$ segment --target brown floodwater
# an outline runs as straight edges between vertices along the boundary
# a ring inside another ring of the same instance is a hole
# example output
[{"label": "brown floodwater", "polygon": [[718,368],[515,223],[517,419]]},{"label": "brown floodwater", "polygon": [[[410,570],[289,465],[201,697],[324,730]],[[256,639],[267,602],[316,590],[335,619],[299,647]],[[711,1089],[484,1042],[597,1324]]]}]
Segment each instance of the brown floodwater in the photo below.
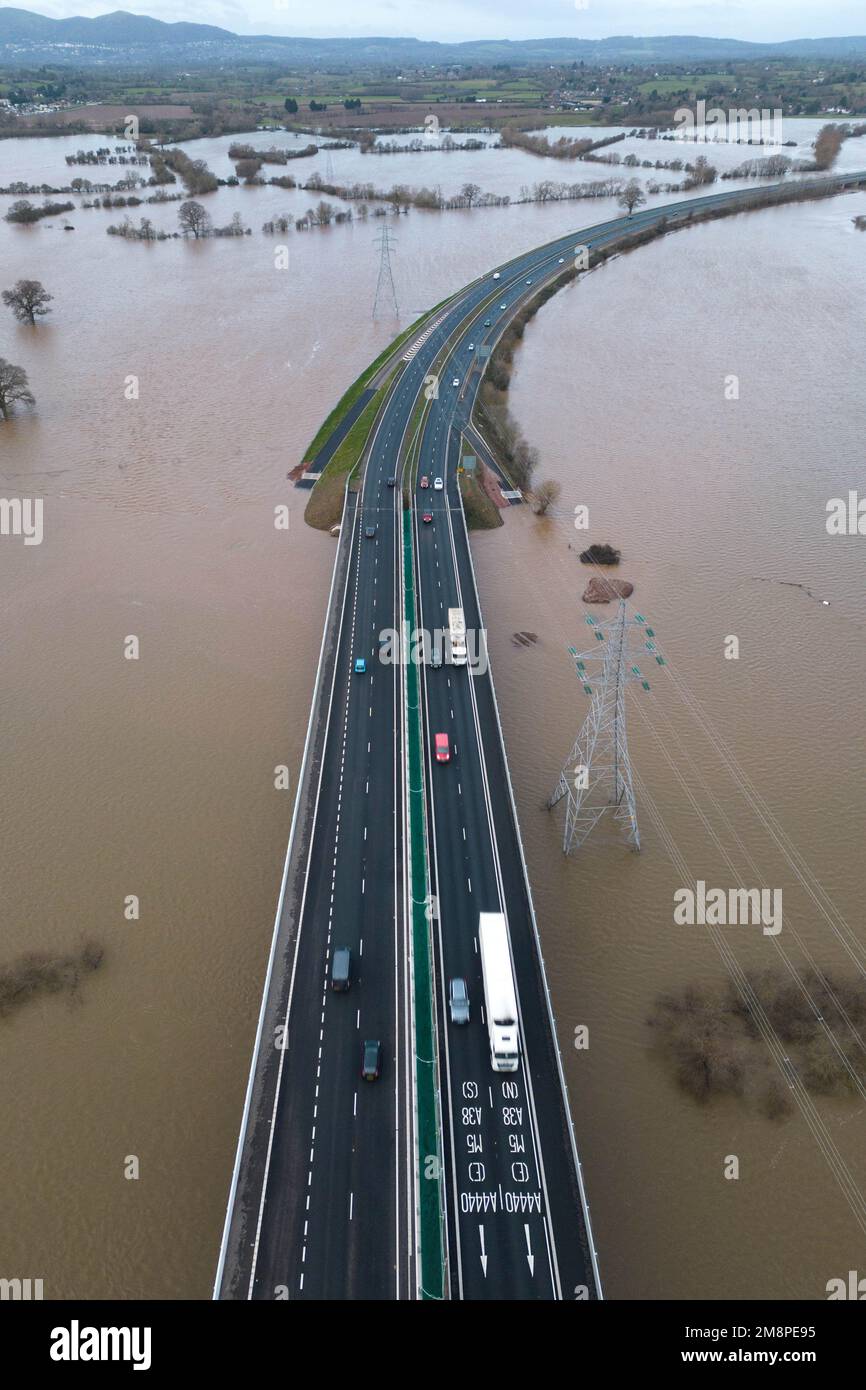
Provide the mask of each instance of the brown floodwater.
[{"label": "brown floodwater", "polygon": [[[40,278],[55,296],[52,317],[34,332],[0,316],[0,354],[26,367],[38,405],[0,428],[2,495],[44,498],[44,543],[0,539],[4,834],[2,965],[31,949],[65,952],[89,936],[105,945],[105,963],[73,1000],[43,996],[1,1021],[4,1215],[0,1274],[44,1278],[46,1297],[208,1297],[214,1268],[294,793],[274,791],[274,766],[299,767],[334,545],[302,523],[306,496],[284,481],[340,392],[405,323],[495,262],[613,212],[610,200],[399,218],[394,266],[401,317],[372,319],[379,221],[288,235],[290,269],[279,271],[262,220],[310,205],[306,193],[225,188],[209,202],[218,223],[240,210],[254,235],[236,242],[129,244],[104,234],[123,214],[79,209],[63,224],[0,228],[1,279]],[[827,1279],[863,1264],[864,1235],[799,1112],[778,1124],[731,1100],[700,1108],[680,1094],[651,1048],[645,1019],[659,991],[725,975],[702,929],[673,927],[671,840],[695,877],[727,884],[734,873],[669,764],[665,748],[745,883],[784,887],[787,955],[801,965],[803,944],[821,965],[852,973],[853,965],[681,698],[685,690],[761,794],[862,945],[864,791],[862,538],[826,536],[824,504],[861,480],[866,237],[851,226],[866,194],[704,226],[617,261],[550,301],[526,335],[512,391],[512,407],[562,493],[552,518],[512,508],[503,529],[472,542],[607,1293],[611,1297],[822,1297]],[[559,852],[559,820],[541,809],[586,709],[564,649],[585,631],[577,550],[589,539],[614,541],[672,669],[632,700],[631,749],[641,780],[642,855],[593,841],[569,862]],[[520,151],[371,158],[334,151],[334,177],[483,187],[513,194],[549,172]],[[105,138],[0,142],[0,180],[69,181],[63,154]],[[862,1101],[817,1101],[826,1131],[864,1189]],[[745,966],[779,960],[772,940],[738,927],[730,942]],[[225,175],[225,140],[189,147]],[[136,210],[173,229],[177,204]],[[590,507],[590,533],[576,532],[570,519],[577,504]],[[579,1023],[591,1027],[587,1053],[568,1047]],[[289,532],[274,530],[273,507],[290,505]],[[740,401],[724,400],[724,377],[739,375]],[[518,628],[540,634],[529,650],[511,645]],[[727,634],[741,638],[739,662],[722,656]],[[727,1154],[740,1156],[740,1180],[723,1179]],[[124,659],[125,638],[139,638],[139,660]],[[130,894],[141,900],[138,921],[123,914]],[[138,1181],[123,1176],[130,1154],[141,1164]]]}]

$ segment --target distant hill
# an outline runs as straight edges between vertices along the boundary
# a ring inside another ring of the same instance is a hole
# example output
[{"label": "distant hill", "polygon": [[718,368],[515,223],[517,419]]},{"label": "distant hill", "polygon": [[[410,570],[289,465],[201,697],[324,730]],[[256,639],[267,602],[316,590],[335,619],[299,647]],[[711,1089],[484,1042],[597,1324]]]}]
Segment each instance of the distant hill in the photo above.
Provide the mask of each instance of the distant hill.
[{"label": "distant hill", "polygon": [[118,46],[195,43],[213,40],[231,40],[236,37],[228,31],[214,26],[184,23],[168,23],[144,16],[118,11],[94,18],[77,17],[56,20],[17,8],[0,8],[0,44],[33,42],[91,44]]},{"label": "distant hill", "polygon": [[139,63],[190,64],[219,61],[275,61],[300,66],[392,66],[511,63],[517,65],[546,62],[631,63],[670,63],[791,56],[829,59],[866,56],[866,36],[842,37],[767,44],[692,36],[633,37],[617,36],[594,41],[569,37],[515,41],[493,39],[445,44],[408,38],[313,39],[275,36],[241,36],[216,26],[186,23],[171,23],[119,11],[95,18],[78,17],[56,20],[17,8],[0,7],[0,62],[7,64],[59,63],[82,65],[97,63],[135,64]]}]

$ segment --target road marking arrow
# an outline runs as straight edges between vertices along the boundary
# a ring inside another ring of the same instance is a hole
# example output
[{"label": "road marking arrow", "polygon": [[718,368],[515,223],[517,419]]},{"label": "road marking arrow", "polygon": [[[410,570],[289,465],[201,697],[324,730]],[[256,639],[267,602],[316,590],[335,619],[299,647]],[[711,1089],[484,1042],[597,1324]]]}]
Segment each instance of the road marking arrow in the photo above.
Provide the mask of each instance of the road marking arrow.
[{"label": "road marking arrow", "polygon": [[484,1277],[486,1278],[488,1257],[485,1252],[485,1238],[483,1225],[479,1226],[481,1250],[481,1260]]},{"label": "road marking arrow", "polygon": [[526,1222],[524,1228],[527,1247],[527,1258],[531,1276],[534,1276],[534,1256],[531,1249],[530,1228]]}]

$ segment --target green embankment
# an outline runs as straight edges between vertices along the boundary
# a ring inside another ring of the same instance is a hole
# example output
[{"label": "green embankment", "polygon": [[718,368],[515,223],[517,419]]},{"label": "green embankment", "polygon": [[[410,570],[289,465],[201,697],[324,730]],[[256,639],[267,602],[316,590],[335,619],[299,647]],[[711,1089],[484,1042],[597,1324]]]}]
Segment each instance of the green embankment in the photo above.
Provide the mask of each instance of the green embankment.
[{"label": "green embankment", "polygon": [[[305,509],[305,522],[316,529],[328,530],[340,521],[342,515],[343,497],[347,477],[362,457],[369,433],[373,426],[379,408],[403,364],[401,360],[364,409],[321,473]],[[417,336],[423,325],[449,301],[443,300],[392,341],[348,389],[322,425],[304,455],[306,461],[312,461],[330,436],[376,375],[400,347]]]},{"label": "green embankment", "polygon": [[372,398],[340,444],[314,487],[304,513],[306,523],[316,529],[327,530],[341,521],[347,477],[357,465],[362,455],[382,401],[383,392],[380,388]]},{"label": "green embankment", "polygon": [[449,301],[443,300],[420,317],[392,341],[349,387],[325,420],[303,455],[306,462],[313,461],[321,448],[378,371],[396,350],[418,334],[425,322]]},{"label": "green embankment", "polygon": [[469,473],[464,473],[459,476],[460,491],[468,529],[495,529],[503,525],[500,509],[493,503],[474,475]]}]

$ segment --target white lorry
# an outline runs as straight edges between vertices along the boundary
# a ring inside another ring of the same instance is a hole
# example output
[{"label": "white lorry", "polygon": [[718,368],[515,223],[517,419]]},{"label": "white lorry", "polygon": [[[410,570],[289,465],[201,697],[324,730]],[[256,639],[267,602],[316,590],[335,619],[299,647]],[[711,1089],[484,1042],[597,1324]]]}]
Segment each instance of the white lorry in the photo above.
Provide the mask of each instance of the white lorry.
[{"label": "white lorry", "polygon": [[448,613],[451,660],[452,665],[467,665],[466,629],[463,610],[459,608],[449,608]]},{"label": "white lorry", "polygon": [[494,1071],[501,1072],[517,1071],[519,1060],[519,1034],[516,996],[506,923],[502,913],[481,912],[479,916],[479,940],[485,996],[485,1009],[489,1036],[491,1063]]}]

